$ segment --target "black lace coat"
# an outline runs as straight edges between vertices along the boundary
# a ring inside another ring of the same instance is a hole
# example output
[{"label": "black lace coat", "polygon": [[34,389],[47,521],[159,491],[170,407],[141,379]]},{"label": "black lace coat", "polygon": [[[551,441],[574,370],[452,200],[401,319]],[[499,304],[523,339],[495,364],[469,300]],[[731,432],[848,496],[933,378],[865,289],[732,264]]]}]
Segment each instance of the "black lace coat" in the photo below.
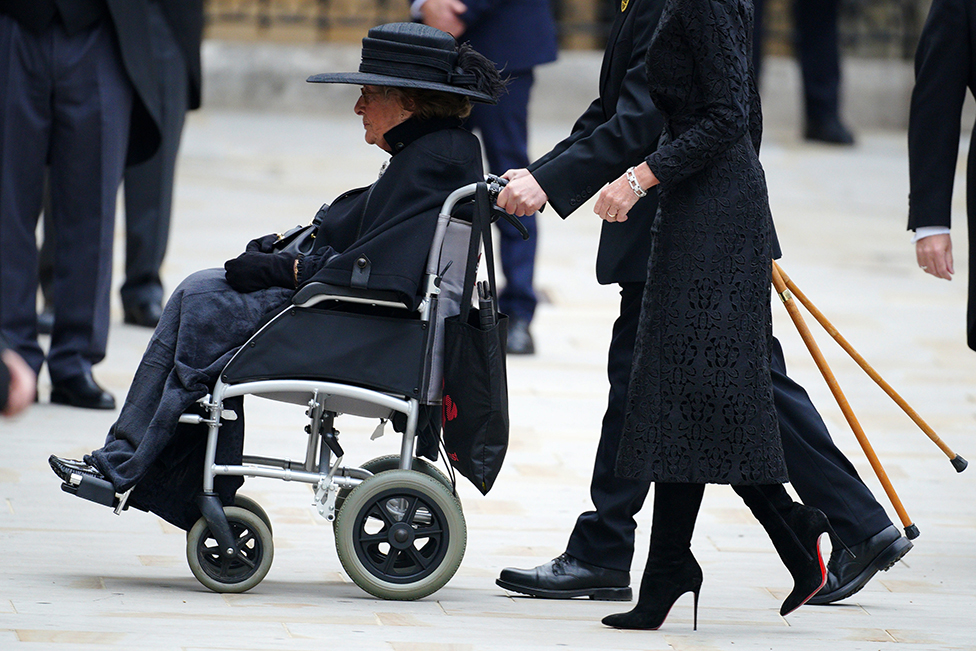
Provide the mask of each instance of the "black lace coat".
[{"label": "black lace coat", "polygon": [[764,174],[758,159],[762,115],[751,66],[753,0],[668,0],[646,59],[651,98],[666,119],[658,149],[645,160],[660,181],[659,202],[630,389],[627,418],[617,463],[619,475],[663,482],[746,484],[779,483],[787,480],[772,393],[769,365],[771,341],[771,259],[775,247]]}]

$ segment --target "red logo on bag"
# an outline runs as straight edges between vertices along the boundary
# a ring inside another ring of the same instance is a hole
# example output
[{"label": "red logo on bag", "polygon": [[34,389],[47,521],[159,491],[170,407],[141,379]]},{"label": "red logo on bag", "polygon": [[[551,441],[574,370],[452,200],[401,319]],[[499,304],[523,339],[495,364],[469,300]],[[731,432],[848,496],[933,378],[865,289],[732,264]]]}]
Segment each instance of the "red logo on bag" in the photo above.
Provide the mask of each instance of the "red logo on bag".
[{"label": "red logo on bag", "polygon": [[452,400],[449,395],[445,395],[443,401],[443,413],[445,421],[451,421],[458,417],[458,413],[457,405]]}]

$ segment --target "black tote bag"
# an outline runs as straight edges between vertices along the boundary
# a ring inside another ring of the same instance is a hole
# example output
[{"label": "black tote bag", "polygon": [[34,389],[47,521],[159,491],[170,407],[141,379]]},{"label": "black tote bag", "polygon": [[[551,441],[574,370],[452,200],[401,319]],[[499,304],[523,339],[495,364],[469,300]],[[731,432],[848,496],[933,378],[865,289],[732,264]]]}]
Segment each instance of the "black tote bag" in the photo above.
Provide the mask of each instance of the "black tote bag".
[{"label": "black tote bag", "polygon": [[[508,316],[498,313],[491,232],[490,201],[486,184],[479,182],[476,193],[476,204],[469,246],[460,314],[445,319],[444,326],[445,339],[443,405],[443,438],[447,457],[456,471],[468,479],[485,495],[490,490],[502,466],[508,445],[509,423],[506,366],[506,351]],[[480,308],[472,307],[472,295],[475,285],[478,251],[483,240],[490,295],[487,300],[480,301]]]}]

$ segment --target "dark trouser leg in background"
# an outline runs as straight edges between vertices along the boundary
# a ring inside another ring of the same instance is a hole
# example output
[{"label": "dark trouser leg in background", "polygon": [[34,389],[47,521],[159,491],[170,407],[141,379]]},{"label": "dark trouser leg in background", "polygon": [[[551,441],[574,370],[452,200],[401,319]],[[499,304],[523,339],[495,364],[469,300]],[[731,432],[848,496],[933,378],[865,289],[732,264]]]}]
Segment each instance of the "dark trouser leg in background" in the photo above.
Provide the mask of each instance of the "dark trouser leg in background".
[{"label": "dark trouser leg in background", "polygon": [[150,3],[150,27],[153,39],[151,44],[160,72],[160,94],[163,99],[160,148],[155,155],[144,163],[126,168],[124,178],[126,233],[125,279],[121,293],[126,322],[154,327],[163,296],[160,272],[168,241],[176,162],[188,101],[188,74],[181,52],[161,12],[154,3]]},{"label": "dark trouser leg in background", "polygon": [[63,247],[55,256],[52,298],[57,319],[47,360],[52,381],[57,384],[90,374],[91,366],[104,358],[108,332],[112,247],[116,195],[125,157],[132,97],[132,87],[118,59],[116,42],[106,21],[71,36],[57,23],[40,35],[31,34],[4,15],[0,35],[0,48],[10,56],[1,57],[6,61],[30,60],[42,63],[30,70],[11,65],[0,74],[4,139],[0,199],[0,253],[3,257],[0,285],[0,324],[8,341],[37,372],[45,360],[36,338],[36,310],[37,256],[34,229],[41,206],[41,191],[46,154],[51,162],[51,218]]},{"label": "dark trouser leg in background", "polygon": [[[534,80],[532,69],[524,71],[506,71],[511,77],[507,90],[496,105],[475,104],[467,126],[481,131],[490,173],[501,175],[508,170],[527,167],[529,161],[527,151],[527,117],[529,97]],[[509,352],[530,354],[534,352],[534,345],[527,328],[533,318],[537,300],[533,285],[538,234],[536,214],[519,218],[529,232],[529,240],[524,240],[514,227],[503,220],[497,222],[500,238],[499,250],[505,285],[499,296],[499,309],[510,316],[509,333]]]},{"label": "dark trouser leg in background", "polygon": [[704,484],[686,484],[658,483],[655,487],[654,507],[648,559],[642,577],[638,602],[632,610],[626,613],[611,615],[602,620],[605,625],[617,628],[652,630],[660,628],[674,603],[680,596],[690,591],[694,593],[694,627],[697,628],[697,602],[703,578],[701,569],[691,551],[691,541],[704,491]]}]

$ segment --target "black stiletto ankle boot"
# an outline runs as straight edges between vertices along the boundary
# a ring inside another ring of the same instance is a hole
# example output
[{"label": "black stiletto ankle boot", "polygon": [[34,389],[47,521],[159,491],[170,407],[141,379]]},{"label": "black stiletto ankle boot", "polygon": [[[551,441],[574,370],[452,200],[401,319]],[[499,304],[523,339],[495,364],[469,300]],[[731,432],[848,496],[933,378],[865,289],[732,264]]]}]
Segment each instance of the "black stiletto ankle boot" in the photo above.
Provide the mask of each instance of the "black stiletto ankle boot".
[{"label": "black stiletto ankle boot", "polygon": [[820,537],[833,530],[825,515],[818,509],[794,502],[791,514],[786,518],[796,542],[794,545],[785,545],[786,549],[780,551],[780,546],[776,545],[781,558],[794,579],[794,589],[782,604],[780,614],[784,616],[792,612],[804,604],[818,592],[826,582],[827,572],[820,550]]},{"label": "black stiletto ankle boot", "polygon": [[638,601],[635,607],[629,612],[609,615],[601,620],[606,626],[622,629],[656,630],[663,624],[673,605],[679,597],[688,592],[694,592],[694,630],[697,630],[697,616],[698,600],[703,578],[700,566],[689,550],[684,560],[675,563],[646,568],[643,574]]},{"label": "black stiletto ankle boot", "polygon": [[819,591],[826,582],[827,572],[820,550],[820,536],[833,531],[825,515],[817,509],[792,501],[782,485],[739,486],[734,487],[766,531],[782,561],[793,577],[794,587],[781,606],[780,614],[785,616],[803,605]]}]

